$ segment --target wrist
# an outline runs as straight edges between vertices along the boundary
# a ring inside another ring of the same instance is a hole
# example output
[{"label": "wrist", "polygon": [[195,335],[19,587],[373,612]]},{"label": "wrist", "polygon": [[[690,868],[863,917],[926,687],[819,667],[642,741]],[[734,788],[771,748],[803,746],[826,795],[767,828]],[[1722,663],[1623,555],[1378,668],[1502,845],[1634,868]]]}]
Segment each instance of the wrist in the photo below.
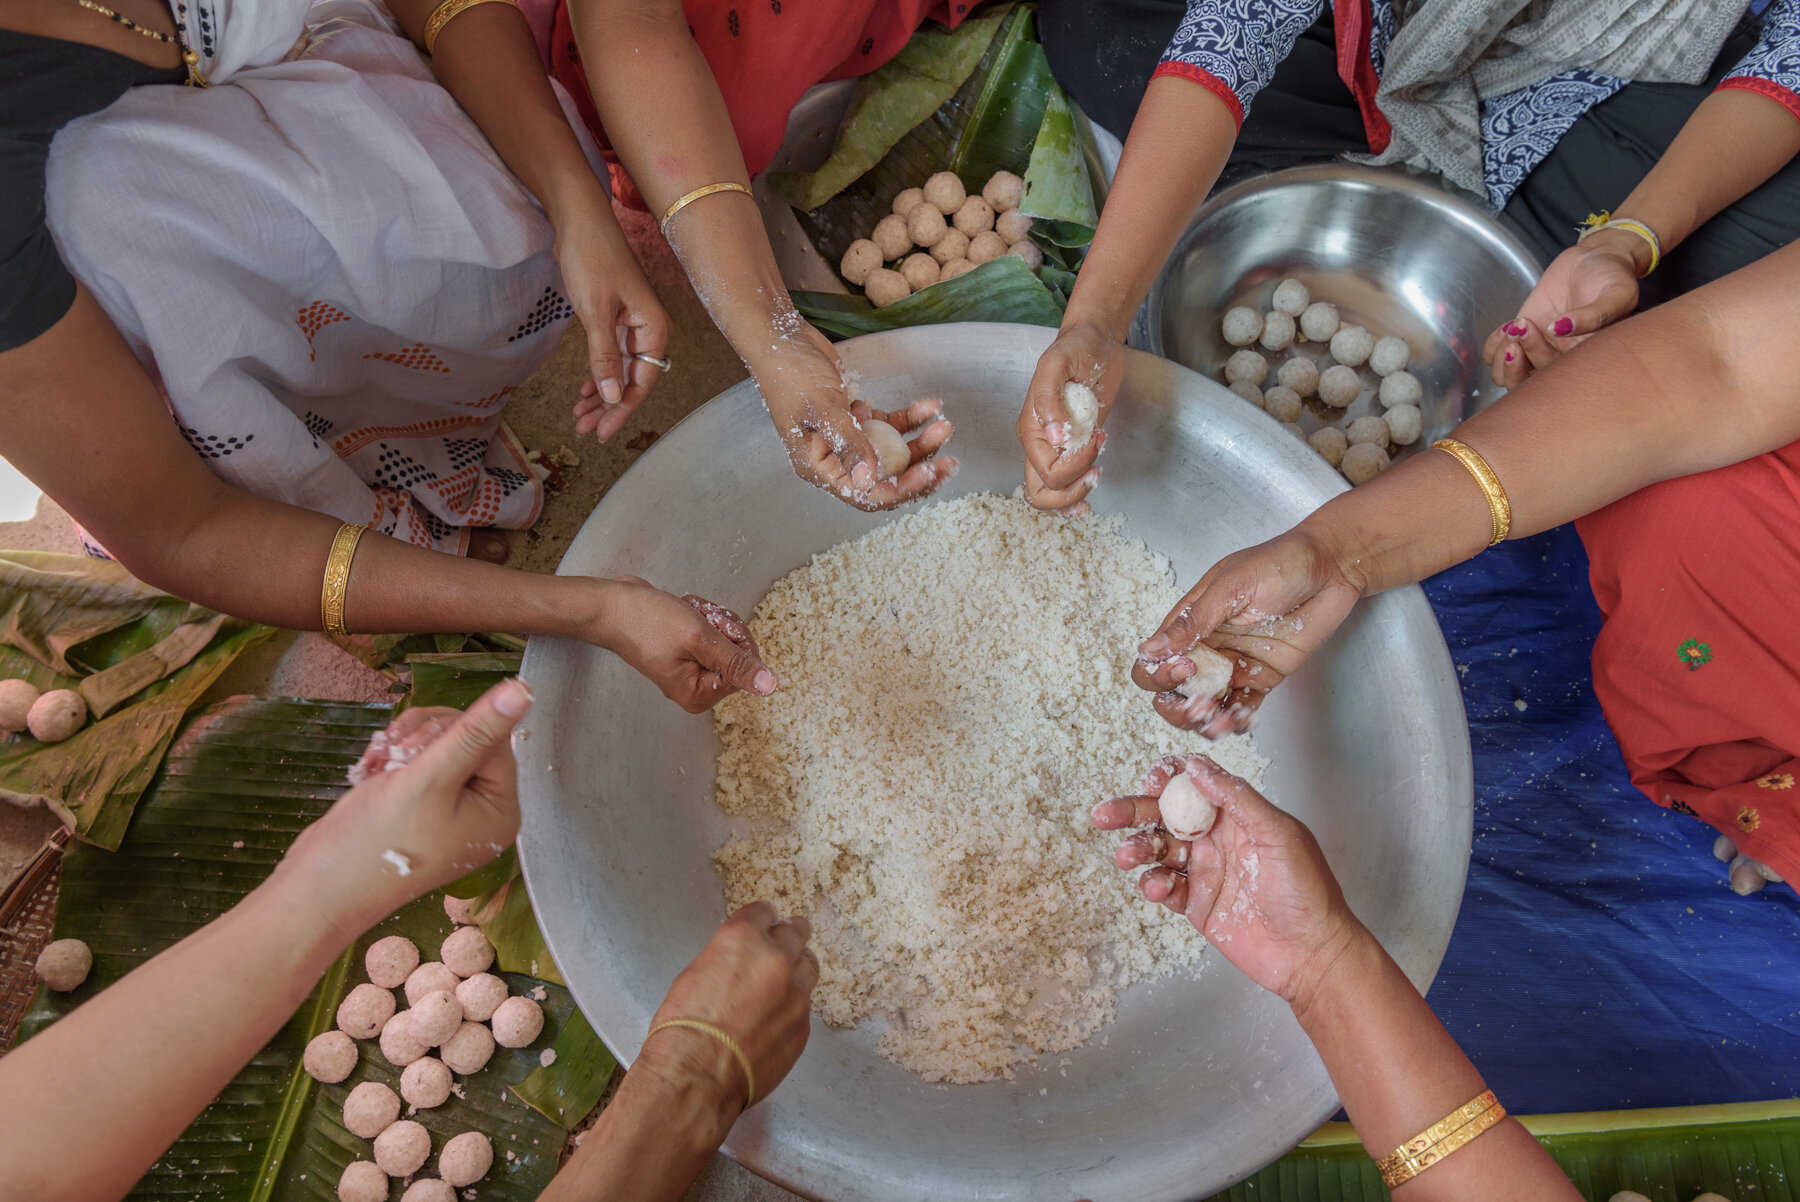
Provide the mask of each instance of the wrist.
[{"label": "wrist", "polygon": [[[1652,269],[1654,256],[1651,244],[1639,234],[1627,228],[1613,227],[1600,230],[1586,238],[1582,245],[1592,252],[1603,253],[1628,262],[1634,277],[1641,278]],[[1645,221],[1647,228],[1656,229]]]},{"label": "wrist", "polygon": [[1064,334],[1084,326],[1092,327],[1121,345],[1126,342],[1136,307],[1103,298],[1096,294],[1091,297],[1080,293],[1079,285],[1066,310],[1059,332]]},{"label": "wrist", "polygon": [[1353,1006],[1371,969],[1385,954],[1379,943],[1354,915],[1345,908],[1324,922],[1313,947],[1291,979],[1291,986],[1285,998],[1304,1028],[1311,1016],[1341,1006]]},{"label": "wrist", "polygon": [[301,964],[321,970],[382,919],[413,899],[412,892],[398,893],[372,874],[347,871],[356,856],[333,855],[326,844],[301,840],[277,866],[274,872],[248,895],[240,907],[246,920],[270,939],[283,939]]},{"label": "wrist", "polygon": [[667,1130],[680,1132],[692,1151],[710,1154],[721,1144],[742,1111],[745,1094],[741,1067],[722,1044],[703,1033],[672,1027],[647,1040],[621,1088],[622,1098],[628,1088],[634,1091],[634,1104],[655,1114],[666,1123]]}]

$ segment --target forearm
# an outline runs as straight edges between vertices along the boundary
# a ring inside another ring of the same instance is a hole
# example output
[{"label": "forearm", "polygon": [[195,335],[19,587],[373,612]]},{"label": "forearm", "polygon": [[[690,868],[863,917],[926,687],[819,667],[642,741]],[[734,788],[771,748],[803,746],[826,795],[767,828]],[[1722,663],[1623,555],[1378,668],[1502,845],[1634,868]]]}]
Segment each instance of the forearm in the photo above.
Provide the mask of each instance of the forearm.
[{"label": "forearm", "polygon": [[1132,127],[1093,242],[1085,258],[1065,316],[1064,327],[1091,321],[1122,341],[1136,311],[1175,244],[1223,169],[1238,134],[1233,116],[1219,97],[1187,80],[1168,76],[1152,79]]},{"label": "forearm", "polygon": [[[1294,1004],[1295,1013],[1330,1074],[1357,1134],[1372,1157],[1381,1158],[1485,1090],[1480,1074],[1411,983],[1366,929],[1357,924],[1349,941]],[[1542,1147],[1516,1120],[1508,1119],[1394,1191],[1396,1199],[1423,1202],[1430,1199],[1571,1199],[1579,1196]]]},{"label": "forearm", "polygon": [[594,1202],[630,1198],[637,1202],[661,1202],[680,1198],[716,1152],[731,1125],[731,1116],[719,1105],[716,1090],[673,1084],[639,1066],[628,1073],[619,1091],[576,1152],[540,1197],[540,1202]]}]

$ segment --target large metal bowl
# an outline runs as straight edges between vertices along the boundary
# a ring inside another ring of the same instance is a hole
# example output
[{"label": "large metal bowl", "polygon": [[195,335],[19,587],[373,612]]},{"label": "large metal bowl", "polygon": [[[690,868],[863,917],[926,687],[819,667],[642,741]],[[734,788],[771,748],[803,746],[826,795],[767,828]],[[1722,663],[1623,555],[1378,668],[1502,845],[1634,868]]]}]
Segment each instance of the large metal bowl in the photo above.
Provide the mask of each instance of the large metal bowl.
[{"label": "large metal bowl", "polygon": [[[1414,350],[1410,369],[1423,385],[1424,434],[1406,453],[1416,453],[1504,392],[1492,384],[1480,353],[1487,335],[1514,315],[1542,272],[1532,253],[1494,219],[1432,176],[1346,164],[1295,168],[1255,178],[1214,196],[1196,216],[1154,285],[1134,331],[1134,343],[1218,380],[1233,349],[1222,338],[1219,322],[1226,308],[1243,303],[1266,313],[1275,286],[1291,275],[1307,282],[1315,299],[1335,302],[1345,323],[1405,338]],[[1383,411],[1367,388],[1347,416]],[[1325,422],[1310,406],[1300,422],[1308,434]],[[1326,367],[1330,362],[1325,346],[1296,344]],[[1287,352],[1268,354],[1273,367]]]},{"label": "large metal bowl", "polygon": [[[1322,1065],[1285,1006],[1212,954],[1197,974],[1130,989],[1105,1036],[1005,1084],[934,1086],[876,1055],[872,1030],[838,1031],[815,1021],[811,1044],[786,1084],[737,1123],[725,1151],[754,1170],[804,1195],[840,1200],[959,1199],[1177,1200],[1204,1196],[1260,1168],[1310,1132],[1339,1105]],[[523,669],[538,701],[518,739],[524,818],[519,854],[540,923],[563,976],[606,1044],[630,1062],[670,981],[700,949],[725,912],[709,855],[728,831],[712,800],[716,746],[709,719],[685,715],[619,660],[576,641],[532,639]],[[1272,796],[1313,826],[1353,905],[1421,988],[1434,976],[1457,913],[1471,844],[1470,749],[1454,667],[1422,593],[1409,587],[1365,603],[1324,651],[1271,698],[1257,730]],[[748,382],[716,398],[662,438],[607,495],[569,550],[562,573],[639,575],[749,611],[775,580],[816,553],[888,520],[856,511],[797,481]],[[1171,557],[1188,582],[1225,553],[1279,533],[1343,487],[1335,473],[1270,418],[1184,368],[1133,350],[1110,434],[1097,509],[1126,515],[1131,530]],[[939,395],[958,426],[952,445],[964,468],[946,492],[1011,491],[1020,481],[1020,453],[1011,434],[1017,406],[1051,331],[1029,326],[959,325],[906,330],[842,343],[842,355],[875,405]]]}]

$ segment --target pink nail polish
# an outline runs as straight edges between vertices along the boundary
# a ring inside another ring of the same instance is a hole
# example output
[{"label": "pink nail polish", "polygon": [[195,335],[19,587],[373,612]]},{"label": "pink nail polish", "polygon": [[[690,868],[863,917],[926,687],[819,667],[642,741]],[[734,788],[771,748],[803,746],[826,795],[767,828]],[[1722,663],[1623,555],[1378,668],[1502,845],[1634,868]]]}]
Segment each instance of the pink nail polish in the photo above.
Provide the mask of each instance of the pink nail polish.
[{"label": "pink nail polish", "polygon": [[1515,359],[1515,353],[1509,349],[1504,356],[1504,361],[1507,363],[1512,363]]},{"label": "pink nail polish", "polygon": [[1553,333],[1558,336],[1567,336],[1574,331],[1574,323],[1572,318],[1565,316],[1557,320],[1553,327]]},{"label": "pink nail polish", "polygon": [[1509,335],[1516,338],[1524,336],[1529,333],[1529,328],[1521,322],[1516,321],[1507,323],[1504,331]]}]

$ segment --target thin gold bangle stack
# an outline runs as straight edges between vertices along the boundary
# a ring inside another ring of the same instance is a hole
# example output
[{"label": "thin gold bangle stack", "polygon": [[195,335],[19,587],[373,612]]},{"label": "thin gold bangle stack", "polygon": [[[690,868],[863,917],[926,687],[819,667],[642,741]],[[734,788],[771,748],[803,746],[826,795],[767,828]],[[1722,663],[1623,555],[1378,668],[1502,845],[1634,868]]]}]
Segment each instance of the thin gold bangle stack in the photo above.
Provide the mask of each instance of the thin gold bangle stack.
[{"label": "thin gold bangle stack", "polygon": [[680,197],[667,208],[659,220],[659,225],[666,236],[669,224],[676,214],[691,203],[706,196],[724,192],[737,192],[754,197],[752,190],[749,186],[734,182],[719,182],[697,188]]},{"label": "thin gold bangle stack", "polygon": [[1392,1190],[1463,1147],[1507,1117],[1507,1113],[1491,1090],[1487,1090],[1376,1162],[1385,1185]]},{"label": "thin gold bangle stack", "polygon": [[1605,209],[1597,213],[1591,213],[1578,227],[1578,244],[1594,234],[1606,229],[1621,229],[1634,234],[1643,239],[1650,247],[1652,256],[1649,266],[1641,273],[1639,279],[1648,276],[1659,265],[1662,254],[1660,239],[1654,230],[1645,223],[1629,218],[1615,218]]},{"label": "thin gold bangle stack", "polygon": [[744,1109],[749,1109],[756,1099],[755,1079],[750,1060],[736,1039],[716,1025],[699,1020],[682,1018],[667,1020],[652,1027],[645,1037],[645,1042],[662,1030],[673,1028],[681,1028],[697,1031],[718,1041],[735,1057],[745,1077],[747,1094]]},{"label": "thin gold bangle stack", "polygon": [[1453,438],[1443,438],[1432,444],[1432,449],[1442,450],[1458,460],[1472,475],[1482,490],[1490,509],[1491,535],[1489,547],[1505,540],[1509,534],[1512,518],[1509,497],[1504,487],[1483,456],[1465,443]]},{"label": "thin gold bangle stack", "polygon": [[336,532],[328,556],[323,579],[321,598],[321,628],[326,634],[343,637],[349,634],[345,619],[348,583],[358,543],[366,528],[355,523],[344,523]]},{"label": "thin gold bangle stack", "polygon": [[430,14],[425,24],[422,36],[423,46],[428,55],[432,54],[437,40],[445,26],[457,16],[471,8],[484,3],[504,3],[518,9],[517,0],[444,0]]}]

